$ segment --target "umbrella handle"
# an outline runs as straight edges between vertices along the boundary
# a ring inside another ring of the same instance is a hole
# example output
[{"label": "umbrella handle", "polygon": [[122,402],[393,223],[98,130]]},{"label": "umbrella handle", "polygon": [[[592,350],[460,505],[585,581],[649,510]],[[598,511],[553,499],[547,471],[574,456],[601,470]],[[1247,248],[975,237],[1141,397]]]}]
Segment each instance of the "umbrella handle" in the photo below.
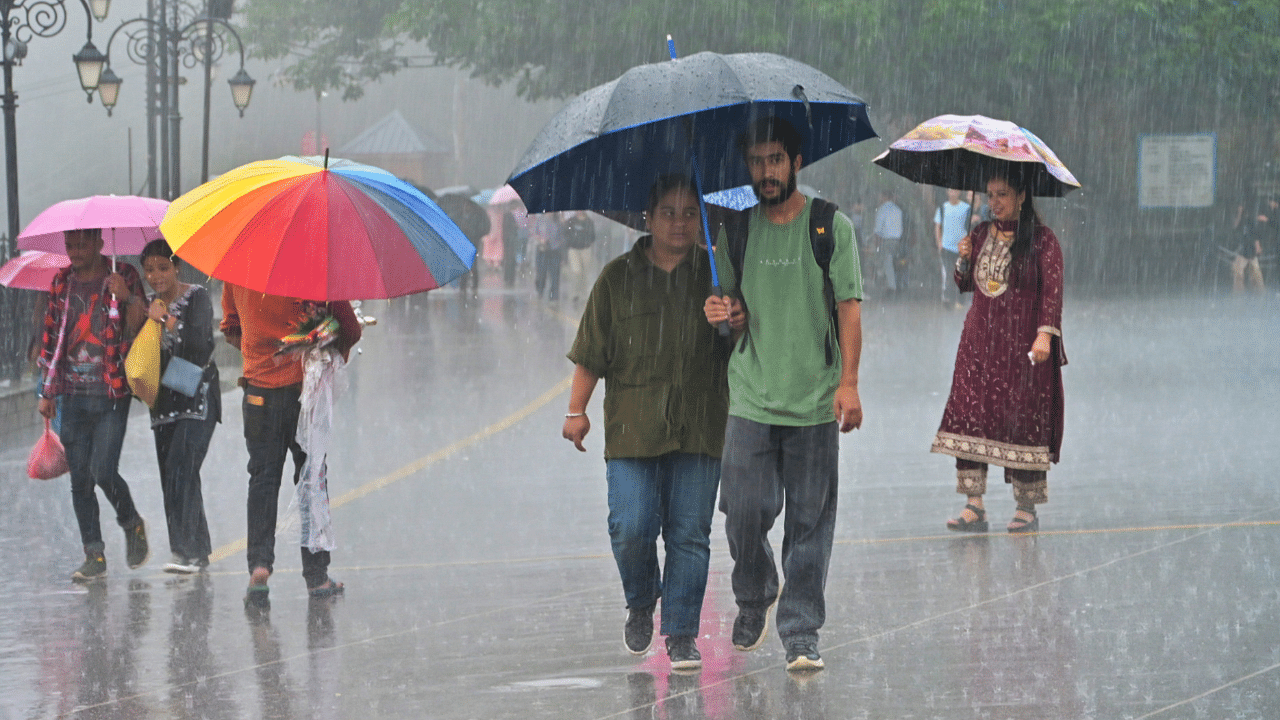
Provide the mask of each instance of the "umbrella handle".
[{"label": "umbrella handle", "polygon": [[[720,337],[730,337],[732,332],[729,324],[727,320],[720,322],[717,326]],[[714,284],[712,290],[713,294],[717,297],[724,297],[723,291],[720,285]]]},{"label": "umbrella handle", "polygon": [[[705,201],[703,197],[701,176],[696,156],[691,155],[690,160],[695,182],[695,193],[699,202],[700,216],[705,242],[708,254],[712,278],[712,291],[718,297],[723,297],[723,291],[719,282],[714,249],[710,236],[708,219]],[[720,336],[728,338],[731,334],[731,329],[727,320],[719,323],[718,328]]]}]

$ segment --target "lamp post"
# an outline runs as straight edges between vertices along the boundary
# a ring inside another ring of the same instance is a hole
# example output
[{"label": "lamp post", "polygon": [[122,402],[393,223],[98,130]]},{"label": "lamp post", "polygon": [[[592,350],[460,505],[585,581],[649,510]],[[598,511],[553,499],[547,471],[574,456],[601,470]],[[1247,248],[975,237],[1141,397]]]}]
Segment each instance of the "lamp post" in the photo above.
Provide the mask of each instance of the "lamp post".
[{"label": "lamp post", "polygon": [[[66,0],[0,0],[0,63],[3,67],[3,93],[0,98],[3,102],[8,216],[8,244],[6,256],[17,255],[16,238],[20,230],[20,215],[19,211],[16,124],[17,96],[13,88],[13,68],[26,57],[28,43],[35,37],[53,37],[66,28],[67,16]],[[104,20],[108,14],[110,0],[78,0],[86,13],[87,41],[84,47],[73,56],[82,86],[90,96],[97,83],[105,58],[92,43],[92,20]]]},{"label": "lamp post", "polygon": [[[110,56],[116,36],[124,33],[126,55],[133,63],[147,67],[148,166],[148,194],[171,200],[180,194],[180,159],[179,68],[201,66],[204,78],[202,165],[202,182],[208,179],[208,156],[210,121],[210,92],[212,64],[222,57],[233,38],[240,57],[240,69],[229,81],[233,101],[242,116],[248,105],[255,82],[244,68],[245,51],[241,39],[232,25],[212,12],[213,0],[205,0],[203,11],[198,14],[194,6],[183,0],[154,0],[148,3],[148,16],[125,21],[113,31],[106,45],[106,66],[97,85],[101,101],[110,115],[118,100],[122,79],[111,69]],[[156,146],[157,124],[160,147],[159,178],[156,171]]]}]

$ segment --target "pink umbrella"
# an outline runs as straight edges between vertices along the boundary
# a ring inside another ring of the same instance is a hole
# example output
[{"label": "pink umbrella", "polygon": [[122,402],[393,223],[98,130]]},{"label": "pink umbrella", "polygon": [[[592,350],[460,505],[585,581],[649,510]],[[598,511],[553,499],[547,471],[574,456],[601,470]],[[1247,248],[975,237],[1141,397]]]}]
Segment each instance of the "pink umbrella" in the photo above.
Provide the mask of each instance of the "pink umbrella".
[{"label": "pink umbrella", "polygon": [[166,200],[134,196],[99,195],[56,203],[40,213],[18,236],[18,249],[65,253],[64,233],[69,230],[92,229],[103,229],[104,251],[111,256],[140,254],[147,242],[162,237],[158,229],[169,204]]},{"label": "pink umbrella", "polygon": [[44,291],[50,290],[52,280],[58,271],[70,263],[66,255],[41,251],[27,251],[0,266],[0,284],[11,288]]},{"label": "pink umbrella", "polygon": [[521,199],[512,186],[508,184],[496,190],[489,201],[489,205],[499,205],[511,202],[521,202]]}]

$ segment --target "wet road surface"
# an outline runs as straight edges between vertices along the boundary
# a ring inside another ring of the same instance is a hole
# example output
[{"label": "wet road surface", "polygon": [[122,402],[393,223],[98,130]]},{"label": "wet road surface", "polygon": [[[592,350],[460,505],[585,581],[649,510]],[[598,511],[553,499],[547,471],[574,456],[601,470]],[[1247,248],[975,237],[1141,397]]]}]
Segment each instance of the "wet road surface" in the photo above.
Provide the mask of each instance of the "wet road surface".
[{"label": "wet road surface", "polygon": [[208,573],[187,579],[161,573],[168,551],[150,430],[141,414],[132,418],[121,468],[150,527],[154,558],[135,572],[123,563],[123,538],[104,520],[109,578],[86,588],[67,581],[82,559],[65,478],[42,483],[25,478],[26,442],[0,448],[0,567],[0,720],[35,718],[806,718],[1280,718],[1280,481],[1280,359],[1276,299],[1188,298],[1098,299],[1068,295],[1065,325],[1067,417],[1063,462],[1052,471],[1040,535],[1017,538],[1002,532],[1014,503],[996,474],[987,500],[994,532],[980,537],[947,533],[942,522],[961,508],[948,458],[927,453],[948,389],[962,314],[923,303],[866,303],[861,387],[866,426],[842,439],[840,510],[821,648],[828,669],[812,675],[789,675],[775,634],[755,653],[734,652],[728,640],[734,612],[721,519],[713,528],[711,576],[703,614],[700,674],[673,674],[661,650],[636,659],[622,649],[623,600],[608,544],[598,392],[590,411],[597,424],[583,455],[559,437],[571,367],[565,358],[577,308],[494,287],[488,277],[478,299],[463,302],[454,289],[390,303],[366,303],[380,325],[367,330],[338,408],[329,477],[339,546],[330,572],[348,585],[345,598],[309,601],[287,530],[279,537],[269,613],[245,613],[241,600],[247,580],[243,547],[246,473],[238,390],[225,395],[226,413],[204,467],[204,492],[216,552]]}]

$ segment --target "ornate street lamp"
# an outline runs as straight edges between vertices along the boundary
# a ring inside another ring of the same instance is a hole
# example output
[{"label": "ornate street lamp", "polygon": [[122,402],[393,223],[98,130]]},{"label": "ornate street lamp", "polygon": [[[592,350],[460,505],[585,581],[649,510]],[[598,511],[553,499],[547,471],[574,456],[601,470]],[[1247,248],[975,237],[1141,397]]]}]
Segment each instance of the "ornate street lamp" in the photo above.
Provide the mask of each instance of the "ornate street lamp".
[{"label": "ornate street lamp", "polygon": [[86,91],[87,102],[92,103],[93,93],[98,87],[103,69],[107,59],[91,42],[87,42],[81,50],[71,57],[76,66],[82,88]]},{"label": "ornate street lamp", "polygon": [[[26,55],[26,46],[35,37],[51,37],[60,33],[67,25],[67,11],[66,0],[0,0],[0,64],[3,68],[3,92],[0,96],[3,106],[5,141],[9,252],[9,256],[16,255],[16,238],[20,229],[18,185],[16,122],[17,95],[13,88],[13,69]],[[104,19],[109,9],[109,0],[78,0],[86,14],[86,46],[72,58],[76,60],[82,86],[88,93],[97,86],[102,65],[99,59],[105,60],[92,44],[92,18]]]},{"label": "ornate street lamp", "polygon": [[235,106],[239,111],[240,117],[244,117],[244,110],[248,107],[250,100],[253,87],[256,81],[250,77],[242,66],[239,71],[233,77],[228,80],[232,94],[233,102]]},{"label": "ornate street lamp", "polygon": [[[106,46],[107,64],[117,34],[124,33],[126,54],[134,63],[148,68],[148,174],[151,193],[171,200],[180,194],[180,120],[177,88],[179,63],[190,69],[201,63],[205,74],[202,181],[208,178],[209,90],[211,64],[222,56],[230,37],[234,40],[240,56],[240,69],[230,81],[233,101],[241,116],[248,105],[254,82],[244,68],[245,48],[234,27],[217,14],[212,4],[205,2],[205,14],[183,24],[179,13],[192,10],[191,6],[178,0],[161,0],[157,4],[158,16],[132,19],[121,23],[112,33]],[[104,80],[99,78],[100,92],[116,93],[109,98],[104,94],[102,100],[110,115],[118,95],[121,79],[108,69],[106,90],[102,91]],[[160,120],[160,176],[158,184],[155,169],[155,129],[157,114]]]},{"label": "ornate street lamp", "polygon": [[110,0],[89,0],[89,4],[93,17],[100,22],[105,21],[107,17],[110,5]]},{"label": "ornate street lamp", "polygon": [[112,111],[117,103],[119,90],[122,81],[109,66],[103,70],[98,82],[97,90],[102,104],[107,110],[109,118],[112,114]]}]

